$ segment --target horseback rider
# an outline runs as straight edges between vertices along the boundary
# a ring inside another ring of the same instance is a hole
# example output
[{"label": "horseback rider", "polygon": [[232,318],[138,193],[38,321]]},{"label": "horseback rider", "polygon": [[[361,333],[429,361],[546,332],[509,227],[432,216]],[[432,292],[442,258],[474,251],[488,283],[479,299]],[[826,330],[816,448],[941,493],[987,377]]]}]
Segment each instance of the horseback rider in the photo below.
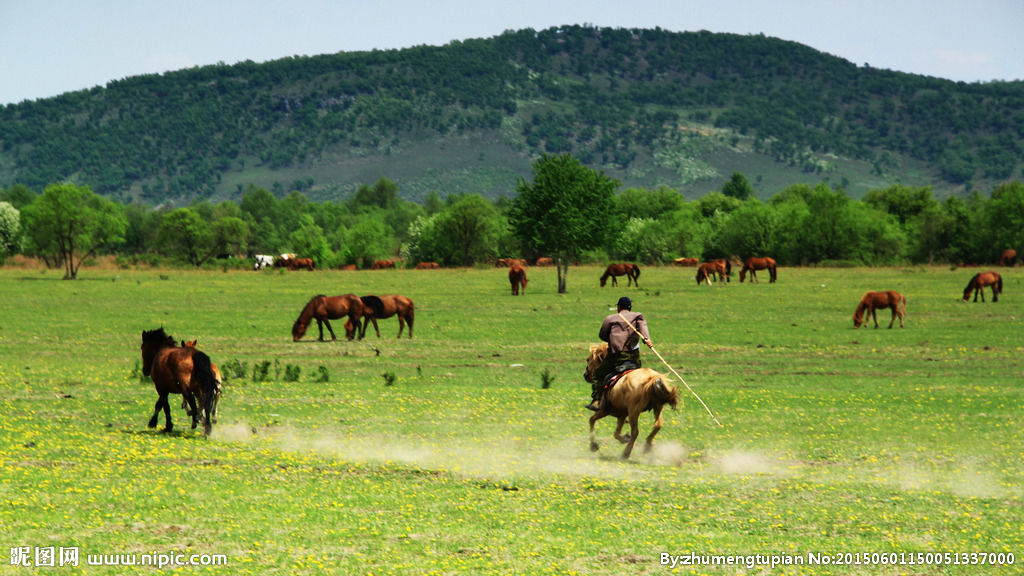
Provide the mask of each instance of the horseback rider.
[{"label": "horseback rider", "polygon": [[649,335],[646,321],[642,313],[632,312],[630,298],[624,296],[617,301],[617,313],[609,315],[605,318],[599,332],[599,338],[608,343],[608,352],[601,364],[594,370],[592,385],[592,402],[585,407],[591,410],[598,410],[606,378],[623,371],[641,367],[639,343],[641,338],[650,349],[653,345]]}]

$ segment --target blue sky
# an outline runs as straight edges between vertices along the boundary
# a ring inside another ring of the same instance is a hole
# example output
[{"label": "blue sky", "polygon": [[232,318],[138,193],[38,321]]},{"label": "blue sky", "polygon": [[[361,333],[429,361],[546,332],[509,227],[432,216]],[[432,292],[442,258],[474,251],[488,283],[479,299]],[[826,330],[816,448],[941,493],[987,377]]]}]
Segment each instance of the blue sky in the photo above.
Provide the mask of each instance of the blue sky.
[{"label": "blue sky", "polygon": [[963,81],[1024,80],[1024,0],[771,0],[576,1],[402,0],[271,0],[0,0],[0,105],[92,87],[130,76],[218,63],[232,64],[245,60],[261,62],[289,56],[445,44],[453,40],[492,37],[506,30],[576,24],[616,27],[763,34],[801,43],[859,64]]}]

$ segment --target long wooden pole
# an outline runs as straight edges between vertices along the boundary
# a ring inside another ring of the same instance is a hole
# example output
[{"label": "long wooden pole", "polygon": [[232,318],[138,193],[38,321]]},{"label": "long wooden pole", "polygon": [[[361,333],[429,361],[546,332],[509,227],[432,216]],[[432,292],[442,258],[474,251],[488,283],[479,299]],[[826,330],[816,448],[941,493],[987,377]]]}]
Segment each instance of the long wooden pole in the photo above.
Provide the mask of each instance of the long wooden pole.
[{"label": "long wooden pole", "polygon": [[710,409],[707,405],[676,371],[661,355],[653,346],[648,339],[643,336],[623,315],[619,311],[618,315],[648,346],[655,354],[701,404],[716,424],[723,428],[724,427]]}]

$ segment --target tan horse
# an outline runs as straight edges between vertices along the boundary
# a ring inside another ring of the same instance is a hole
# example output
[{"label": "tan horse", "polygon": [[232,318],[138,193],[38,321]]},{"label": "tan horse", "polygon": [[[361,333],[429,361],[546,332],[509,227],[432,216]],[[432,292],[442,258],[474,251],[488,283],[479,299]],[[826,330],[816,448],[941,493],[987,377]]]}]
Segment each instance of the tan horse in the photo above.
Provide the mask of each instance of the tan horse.
[{"label": "tan horse", "polygon": [[288,269],[293,271],[301,269],[305,269],[311,271],[315,270],[315,261],[311,258],[291,258],[286,261]]},{"label": "tan horse", "polygon": [[513,264],[509,270],[509,279],[511,286],[512,295],[520,295],[520,288],[524,295],[527,285],[527,278],[525,270],[517,264]]},{"label": "tan horse", "polygon": [[974,302],[978,301],[979,292],[980,293],[982,302],[985,302],[984,293],[984,288],[991,285],[993,296],[992,302],[998,302],[998,296],[1003,290],[1003,281],[1000,275],[992,270],[988,272],[980,273],[974,275],[969,282],[963,293],[962,301],[965,302],[969,301],[971,291],[974,290]]},{"label": "tan horse", "polygon": [[[654,438],[662,427],[661,413],[666,403],[675,409],[681,401],[677,387],[666,384],[667,378],[662,374],[647,368],[639,368],[623,374],[614,386],[605,393],[598,409],[589,419],[590,429],[590,451],[597,451],[599,447],[594,436],[595,422],[608,415],[618,418],[618,422],[613,436],[626,446],[622,455],[622,459],[628,459],[639,434],[638,420],[641,413],[652,410],[655,419],[651,433],[646,437],[645,452],[650,451]],[[607,343],[602,343],[591,346],[584,378],[593,384],[593,374],[607,354]],[[627,419],[630,425],[630,436],[622,436],[621,431]]]},{"label": "tan horse", "polygon": [[[875,328],[878,329],[876,310],[889,308],[892,313],[889,329],[891,329],[896,318],[899,318],[900,327],[904,328],[904,318],[906,311],[906,298],[896,291],[873,292],[869,291],[864,294],[853,315],[854,328],[858,328],[870,318],[874,320]],[[864,315],[866,310],[867,316]]]},{"label": "tan horse", "polygon": [[1005,267],[1011,267],[1015,266],[1017,258],[1017,254],[1016,250],[1012,249],[1006,249],[1002,254],[1000,260],[1001,265]]},{"label": "tan horse", "polygon": [[347,294],[339,296],[328,297],[322,294],[313,297],[306,305],[293,325],[292,331],[293,341],[297,341],[303,337],[312,319],[316,319],[319,330],[319,340],[323,342],[323,325],[326,324],[333,340],[337,339],[329,320],[347,316],[357,325],[364,312],[362,300],[354,294]]},{"label": "tan horse", "polygon": [[729,273],[729,268],[727,260],[719,259],[701,263],[698,267],[696,277],[696,281],[699,286],[703,281],[710,286],[712,277],[716,277],[716,281],[720,281],[724,278],[728,281]]},{"label": "tan horse", "polygon": [[777,278],[777,272],[776,261],[769,257],[753,257],[747,259],[740,273],[740,283],[744,282],[747,272],[750,272],[751,282],[758,282],[756,274],[756,270],[768,270],[770,278],[770,283],[776,282]]},{"label": "tan horse", "polygon": [[414,304],[412,300],[402,295],[393,294],[380,296],[368,295],[361,298],[363,305],[363,314],[364,318],[359,337],[360,339],[364,338],[368,324],[372,322],[379,339],[381,337],[377,323],[377,319],[385,319],[397,315],[400,327],[398,334],[399,339],[407,323],[408,325],[408,337],[412,339],[413,333],[414,311]]}]

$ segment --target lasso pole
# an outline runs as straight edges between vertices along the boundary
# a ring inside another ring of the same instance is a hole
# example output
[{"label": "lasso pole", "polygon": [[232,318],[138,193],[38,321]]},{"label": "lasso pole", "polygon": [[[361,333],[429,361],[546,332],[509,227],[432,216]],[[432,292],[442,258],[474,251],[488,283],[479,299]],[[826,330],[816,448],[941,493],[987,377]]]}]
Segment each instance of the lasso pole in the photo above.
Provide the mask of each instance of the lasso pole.
[{"label": "lasso pole", "polygon": [[676,371],[661,355],[653,346],[648,339],[643,336],[623,315],[619,311],[618,315],[648,346],[663,363],[680,381],[687,389],[701,404],[716,424],[723,428],[724,427],[703,400],[699,396],[685,381]]}]

